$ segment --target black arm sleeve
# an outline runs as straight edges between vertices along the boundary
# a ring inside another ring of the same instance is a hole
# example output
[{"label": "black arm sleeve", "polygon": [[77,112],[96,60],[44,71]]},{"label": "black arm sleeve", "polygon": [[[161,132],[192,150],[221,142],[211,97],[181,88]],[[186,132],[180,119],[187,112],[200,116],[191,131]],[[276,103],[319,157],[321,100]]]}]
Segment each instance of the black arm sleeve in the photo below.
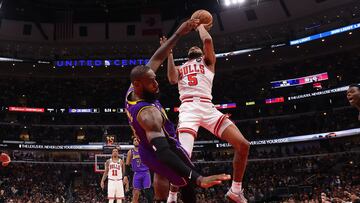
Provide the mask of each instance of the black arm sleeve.
[{"label": "black arm sleeve", "polygon": [[156,148],[155,152],[157,157],[159,160],[167,165],[181,176],[188,179],[192,182],[196,184],[197,179],[201,176],[200,174],[184,163],[182,159],[177,156],[170,148],[170,146],[165,137],[158,137],[151,140],[151,144]]},{"label": "black arm sleeve", "polygon": [[131,167],[132,166],[125,164],[125,172],[124,176],[129,176],[131,171]]}]

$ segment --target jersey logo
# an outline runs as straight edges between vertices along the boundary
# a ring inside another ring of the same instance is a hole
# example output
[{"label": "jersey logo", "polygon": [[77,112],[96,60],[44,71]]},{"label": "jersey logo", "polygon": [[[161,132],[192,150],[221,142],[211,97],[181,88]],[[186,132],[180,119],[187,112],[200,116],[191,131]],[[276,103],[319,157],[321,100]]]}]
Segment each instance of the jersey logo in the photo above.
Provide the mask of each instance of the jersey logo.
[{"label": "jersey logo", "polygon": [[196,74],[200,73],[201,74],[205,74],[205,66],[202,64],[191,64],[189,65],[183,66],[178,69],[179,77],[181,79],[186,76],[192,74]]}]

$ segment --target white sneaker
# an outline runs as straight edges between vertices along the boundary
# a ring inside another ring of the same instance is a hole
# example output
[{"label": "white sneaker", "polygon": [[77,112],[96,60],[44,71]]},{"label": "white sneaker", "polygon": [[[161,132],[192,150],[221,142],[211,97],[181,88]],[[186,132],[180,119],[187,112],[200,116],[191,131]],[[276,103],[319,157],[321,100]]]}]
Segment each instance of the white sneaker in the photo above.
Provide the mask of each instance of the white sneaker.
[{"label": "white sneaker", "polygon": [[230,188],[229,190],[226,194],[225,196],[230,202],[237,203],[246,203],[248,202],[246,198],[244,197],[243,190],[240,190],[242,191],[238,194],[235,194]]}]

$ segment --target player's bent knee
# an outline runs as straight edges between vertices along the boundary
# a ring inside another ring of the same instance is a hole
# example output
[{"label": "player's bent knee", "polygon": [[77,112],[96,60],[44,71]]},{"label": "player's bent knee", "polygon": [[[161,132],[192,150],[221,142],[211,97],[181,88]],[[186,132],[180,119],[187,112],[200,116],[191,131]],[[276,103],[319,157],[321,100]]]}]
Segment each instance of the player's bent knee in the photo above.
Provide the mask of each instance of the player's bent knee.
[{"label": "player's bent knee", "polygon": [[234,145],[236,146],[232,146],[238,151],[243,152],[248,152],[250,148],[250,142],[249,142],[245,139],[240,139],[236,142],[238,143]]},{"label": "player's bent knee", "polygon": [[240,148],[239,146],[240,151],[245,152],[249,152],[250,148],[250,144],[247,140],[243,140],[241,143]]},{"label": "player's bent knee", "polygon": [[239,130],[235,125],[236,124],[231,124],[226,128],[222,134],[222,138],[231,144],[236,151],[239,151],[244,152],[249,151],[250,146],[250,142],[246,140],[242,134]]},{"label": "player's bent knee", "polygon": [[250,149],[250,144],[249,142],[245,140],[246,141],[239,141],[238,143],[234,144],[233,143],[233,148],[237,151],[241,153],[248,153]]}]

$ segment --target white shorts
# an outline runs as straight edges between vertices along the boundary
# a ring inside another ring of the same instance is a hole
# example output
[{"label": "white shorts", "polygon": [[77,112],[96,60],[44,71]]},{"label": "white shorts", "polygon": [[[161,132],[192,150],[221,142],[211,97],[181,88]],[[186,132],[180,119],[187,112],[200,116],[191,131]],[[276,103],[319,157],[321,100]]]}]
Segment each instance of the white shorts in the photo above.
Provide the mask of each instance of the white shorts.
[{"label": "white shorts", "polygon": [[225,129],[230,125],[233,124],[228,118],[229,116],[220,112],[220,111],[216,109],[215,105],[210,102],[193,101],[193,102],[183,102],[179,108],[179,115],[178,132],[180,133],[184,132],[192,134],[196,138],[198,130],[200,126],[206,129],[216,136],[220,138]]},{"label": "white shorts", "polygon": [[114,180],[108,179],[108,199],[123,199],[125,198],[124,194],[124,190],[123,181],[121,180]]}]

